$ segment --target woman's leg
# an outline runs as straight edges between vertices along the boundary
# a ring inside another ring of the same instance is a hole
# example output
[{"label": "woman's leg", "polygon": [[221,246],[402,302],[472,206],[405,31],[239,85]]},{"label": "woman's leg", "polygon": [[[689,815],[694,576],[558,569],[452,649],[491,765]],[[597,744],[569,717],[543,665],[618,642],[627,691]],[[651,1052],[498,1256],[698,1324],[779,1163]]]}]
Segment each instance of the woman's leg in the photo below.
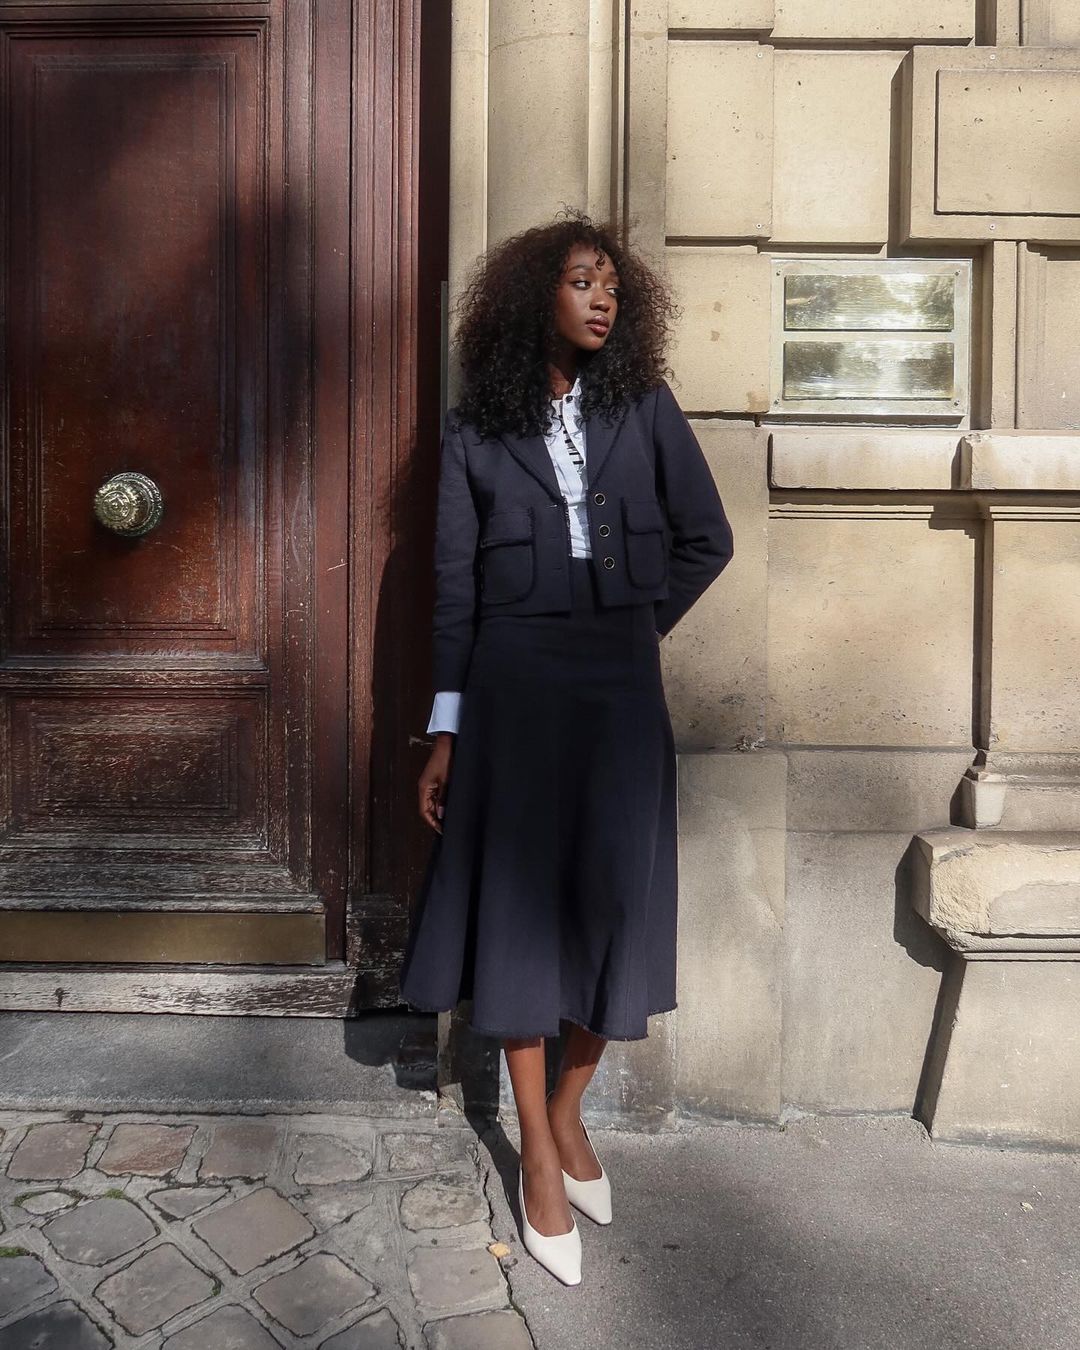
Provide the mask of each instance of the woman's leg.
[{"label": "woman's leg", "polygon": [[518,1116],[521,1139],[521,1164],[525,1204],[530,1225],[546,1237],[570,1232],[574,1225],[562,1178],[560,1155],[553,1138],[545,1105],[546,1080],[544,1038],[539,1037],[506,1039],[503,1044]]},{"label": "woman's leg", "polygon": [[567,1037],[557,1084],[547,1105],[547,1115],[551,1133],[561,1160],[561,1165],[571,1177],[582,1181],[600,1178],[601,1167],[586,1138],[580,1122],[582,1096],[594,1073],[607,1044],[606,1040],[575,1024]]}]

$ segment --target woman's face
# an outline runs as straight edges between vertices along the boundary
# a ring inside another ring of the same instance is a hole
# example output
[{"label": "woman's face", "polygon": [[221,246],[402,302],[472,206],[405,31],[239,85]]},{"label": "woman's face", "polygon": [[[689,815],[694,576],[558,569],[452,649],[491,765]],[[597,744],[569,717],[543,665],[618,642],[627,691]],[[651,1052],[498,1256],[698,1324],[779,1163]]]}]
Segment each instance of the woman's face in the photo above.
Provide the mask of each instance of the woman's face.
[{"label": "woman's face", "polygon": [[593,246],[579,243],[568,252],[556,294],[554,318],[558,336],[574,347],[587,352],[594,352],[603,347],[609,336],[618,310],[618,275],[610,259]]}]

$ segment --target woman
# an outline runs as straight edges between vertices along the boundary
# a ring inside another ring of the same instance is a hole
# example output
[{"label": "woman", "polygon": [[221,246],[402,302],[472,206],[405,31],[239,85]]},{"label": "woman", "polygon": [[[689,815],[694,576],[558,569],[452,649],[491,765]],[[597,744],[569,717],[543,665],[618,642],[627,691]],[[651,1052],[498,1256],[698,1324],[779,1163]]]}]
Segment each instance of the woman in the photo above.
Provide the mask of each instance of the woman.
[{"label": "woman", "polygon": [[[732,537],[719,494],[696,439],[663,377],[672,301],[663,282],[607,229],[576,213],[507,240],[482,259],[462,302],[458,341],[465,393],[447,418],[441,454],[435,542],[434,705],[428,729],[437,740],[419,782],[420,814],[437,834],[411,927],[401,975],[401,996],[419,1009],[447,1010],[471,998],[473,1029],[502,1040],[521,1130],[519,1190],[525,1248],[566,1284],[580,1281],[580,1238],[569,1203],[601,1223],[610,1222],[610,1184],[581,1119],[581,1099],[609,1039],[645,1039],[648,1015],[675,1008],[676,860],[675,749],[662,683],[658,644],[732,557]],[[544,1037],[559,1035],[561,1021],[571,1023],[557,1084],[546,1098]]]}]

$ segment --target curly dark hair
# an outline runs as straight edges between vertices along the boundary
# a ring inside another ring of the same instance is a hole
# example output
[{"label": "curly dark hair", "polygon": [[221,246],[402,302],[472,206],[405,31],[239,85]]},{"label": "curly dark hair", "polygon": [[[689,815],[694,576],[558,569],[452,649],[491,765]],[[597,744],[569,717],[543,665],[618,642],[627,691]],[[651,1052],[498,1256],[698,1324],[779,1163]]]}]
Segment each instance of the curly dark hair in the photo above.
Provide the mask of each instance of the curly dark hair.
[{"label": "curly dark hair", "polygon": [[463,374],[463,393],[457,405],[459,415],[486,437],[507,431],[520,435],[543,433],[549,413],[550,385],[548,354],[555,340],[554,299],[569,251],[581,243],[607,255],[619,273],[619,314],[603,347],[594,353],[581,352],[582,412],[611,411],[657,386],[670,371],[663,361],[676,309],[667,283],[623,243],[613,225],[593,222],[583,211],[567,210],[550,223],[529,228],[503,241],[478,259],[459,304],[456,343]]}]

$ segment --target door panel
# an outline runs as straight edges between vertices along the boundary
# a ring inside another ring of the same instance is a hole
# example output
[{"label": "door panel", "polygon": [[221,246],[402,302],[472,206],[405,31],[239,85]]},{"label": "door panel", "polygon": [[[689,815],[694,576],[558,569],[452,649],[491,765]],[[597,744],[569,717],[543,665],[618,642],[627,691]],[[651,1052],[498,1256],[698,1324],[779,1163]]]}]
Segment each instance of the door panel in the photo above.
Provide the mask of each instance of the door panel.
[{"label": "door panel", "polygon": [[[344,695],[319,686],[346,667],[347,599],[315,616],[314,555],[349,556],[348,517],[320,499],[310,418],[313,336],[348,313],[348,291],[316,317],[308,278],[313,246],[311,204],[320,190],[311,166],[310,8],[282,0],[241,13],[134,14],[132,6],[98,7],[91,23],[57,15],[18,23],[0,8],[0,33],[8,75],[3,112],[12,150],[5,187],[10,246],[4,281],[9,399],[5,467],[10,503],[0,681],[5,700],[0,858],[0,960],[69,961],[278,963],[322,961],[342,950],[348,819],[340,807],[318,822],[320,863],[313,865],[312,780],[323,773],[312,729],[322,718],[345,730]],[[162,493],[161,523],[139,538],[113,534],[93,514],[94,495],[105,480],[128,470],[148,476]],[[345,75],[324,72],[319,114],[348,126],[351,87]],[[348,439],[328,434],[318,447],[323,474],[348,474]],[[348,800],[347,757],[337,757],[322,790],[341,804]],[[327,191],[348,193],[350,165],[346,155],[325,165]],[[349,8],[333,3],[322,14],[347,42]],[[285,22],[297,33],[292,67],[283,66]],[[341,653],[313,662],[320,635]],[[283,174],[286,148],[293,152],[293,183]]]},{"label": "door panel", "polygon": [[[258,123],[264,32],[78,39],[63,35],[11,41],[12,225],[9,304],[13,622],[10,654],[168,653],[177,659],[257,653],[259,523],[256,508],[266,491],[263,362],[257,339],[264,326]],[[141,539],[121,538],[102,529],[89,507],[104,480],[128,468],[144,472],[160,486],[165,509],[160,526]]]}]

